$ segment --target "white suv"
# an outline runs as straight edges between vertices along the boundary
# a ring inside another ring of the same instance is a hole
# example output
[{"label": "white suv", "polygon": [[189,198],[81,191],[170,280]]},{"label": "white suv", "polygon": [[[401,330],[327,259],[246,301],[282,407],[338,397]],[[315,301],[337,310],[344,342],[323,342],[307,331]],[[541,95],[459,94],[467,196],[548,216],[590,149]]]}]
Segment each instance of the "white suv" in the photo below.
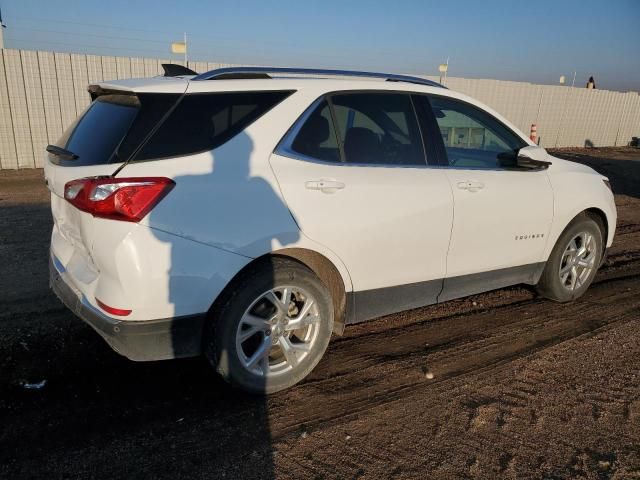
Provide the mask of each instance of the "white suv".
[{"label": "white suv", "polygon": [[133,360],[156,360],[205,354],[217,371],[232,384],[253,392],[273,392],[296,384],[314,368],[327,348],[332,332],[341,333],[345,325],[518,283],[535,285],[544,296],[559,301],[573,300],[585,292],[613,239],[616,221],[614,199],[606,178],[585,166],[552,157],[495,112],[468,97],[421,78],[359,72],[265,68],[229,68],[200,74],[105,82],[88,87],[94,102],[48,151],[45,178],[52,193],[51,286],[67,306],[88,323],[118,352]]}]

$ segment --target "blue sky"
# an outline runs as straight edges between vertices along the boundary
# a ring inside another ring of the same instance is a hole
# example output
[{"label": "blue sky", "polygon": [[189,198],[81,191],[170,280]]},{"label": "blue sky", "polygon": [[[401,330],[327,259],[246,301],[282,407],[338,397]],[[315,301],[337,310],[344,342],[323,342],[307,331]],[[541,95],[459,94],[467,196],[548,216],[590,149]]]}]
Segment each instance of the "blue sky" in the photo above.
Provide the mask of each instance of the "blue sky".
[{"label": "blue sky", "polygon": [[571,82],[572,72],[577,71],[577,84],[582,86],[590,75],[594,75],[599,88],[640,90],[640,0],[530,0],[440,1],[422,0],[369,1],[299,0],[295,1],[147,0],[0,0],[4,21],[5,47],[120,55],[131,55],[170,58],[169,43],[181,39],[184,30],[189,35],[190,59],[265,65],[350,68],[436,75],[438,65],[450,57],[450,76],[518,80],[554,84],[563,73]]}]

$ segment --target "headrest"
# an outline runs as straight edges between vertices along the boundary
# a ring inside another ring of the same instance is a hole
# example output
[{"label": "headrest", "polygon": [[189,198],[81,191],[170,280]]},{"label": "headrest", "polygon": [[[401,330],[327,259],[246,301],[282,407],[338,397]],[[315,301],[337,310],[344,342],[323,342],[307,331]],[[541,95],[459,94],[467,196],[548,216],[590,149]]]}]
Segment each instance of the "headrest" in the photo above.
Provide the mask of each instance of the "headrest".
[{"label": "headrest", "polygon": [[330,131],[328,119],[319,115],[313,115],[305,122],[296,138],[296,143],[299,142],[316,147],[327,140],[329,137]]},{"label": "headrest", "polygon": [[347,162],[360,163],[375,163],[379,155],[379,138],[374,132],[366,128],[358,127],[352,127],[346,133],[344,145],[345,156]]}]

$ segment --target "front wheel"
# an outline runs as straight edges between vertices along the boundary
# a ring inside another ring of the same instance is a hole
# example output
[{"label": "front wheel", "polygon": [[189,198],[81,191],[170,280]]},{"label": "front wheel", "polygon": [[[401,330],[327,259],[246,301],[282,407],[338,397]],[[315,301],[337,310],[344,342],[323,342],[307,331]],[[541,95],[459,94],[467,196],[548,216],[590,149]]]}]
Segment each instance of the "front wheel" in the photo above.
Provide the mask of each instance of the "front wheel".
[{"label": "front wheel", "polygon": [[207,333],[205,349],[208,358],[225,380],[251,393],[271,393],[290,387],[305,378],[317,364],[327,348],[333,327],[333,309],[330,295],[326,287],[311,270],[296,262],[285,259],[276,258],[263,262],[255,268],[241,275],[230,288],[224,303],[211,322]]},{"label": "front wheel", "polygon": [[603,249],[603,233],[599,224],[593,219],[585,215],[577,218],[567,227],[558,240],[548,260],[543,273],[537,286],[539,293],[548,298],[561,302],[567,302],[578,298],[584,294],[593,280],[601,261]]}]

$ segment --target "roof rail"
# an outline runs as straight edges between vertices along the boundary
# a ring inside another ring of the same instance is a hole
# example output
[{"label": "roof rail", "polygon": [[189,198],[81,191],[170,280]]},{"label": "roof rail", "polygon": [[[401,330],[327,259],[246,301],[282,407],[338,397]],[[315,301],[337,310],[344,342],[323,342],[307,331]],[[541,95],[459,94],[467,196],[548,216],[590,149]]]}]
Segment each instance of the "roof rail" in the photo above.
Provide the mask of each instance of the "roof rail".
[{"label": "roof rail", "polygon": [[239,79],[264,78],[271,78],[268,74],[291,74],[302,75],[335,76],[375,78],[383,79],[387,81],[404,82],[416,84],[446,88],[439,83],[430,80],[412,76],[395,74],[344,70],[302,68],[275,67],[228,67],[211,70],[196,76],[191,80],[206,80]]}]

